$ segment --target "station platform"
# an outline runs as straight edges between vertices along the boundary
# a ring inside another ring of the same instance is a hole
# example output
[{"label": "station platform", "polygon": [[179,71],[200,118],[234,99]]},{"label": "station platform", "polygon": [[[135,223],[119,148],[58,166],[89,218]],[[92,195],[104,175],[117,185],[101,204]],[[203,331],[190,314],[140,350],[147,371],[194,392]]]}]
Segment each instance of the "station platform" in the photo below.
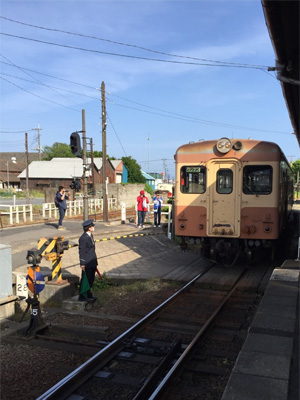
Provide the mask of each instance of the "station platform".
[{"label": "station platform", "polygon": [[293,400],[299,399],[299,279],[300,259],[296,260],[286,260],[280,268],[274,269],[263,298],[250,328],[245,342],[240,352],[221,400],[263,400],[267,399],[278,400]]}]

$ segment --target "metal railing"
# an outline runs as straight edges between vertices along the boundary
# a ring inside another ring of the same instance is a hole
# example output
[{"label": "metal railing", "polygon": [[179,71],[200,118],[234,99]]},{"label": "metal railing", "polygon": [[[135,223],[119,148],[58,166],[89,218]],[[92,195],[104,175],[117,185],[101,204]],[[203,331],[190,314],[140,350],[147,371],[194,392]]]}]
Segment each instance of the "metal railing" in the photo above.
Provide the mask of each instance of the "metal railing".
[{"label": "metal railing", "polygon": [[[81,200],[68,201],[67,204],[66,216],[72,216],[79,215],[83,213],[83,199],[79,199]],[[43,218],[57,218],[59,214],[58,208],[55,205],[55,203],[43,203],[42,207],[42,212]],[[103,199],[99,199],[89,198],[88,201],[88,210],[89,214],[100,212],[103,212]],[[117,210],[117,198],[108,198],[108,210]]]},{"label": "metal railing", "polygon": [[32,221],[33,221],[33,211],[32,206],[31,204],[21,205],[9,205],[1,204],[0,207],[1,217],[4,216],[8,218],[10,226],[11,225],[15,223],[19,224],[21,222],[19,221],[26,222],[27,220]]}]

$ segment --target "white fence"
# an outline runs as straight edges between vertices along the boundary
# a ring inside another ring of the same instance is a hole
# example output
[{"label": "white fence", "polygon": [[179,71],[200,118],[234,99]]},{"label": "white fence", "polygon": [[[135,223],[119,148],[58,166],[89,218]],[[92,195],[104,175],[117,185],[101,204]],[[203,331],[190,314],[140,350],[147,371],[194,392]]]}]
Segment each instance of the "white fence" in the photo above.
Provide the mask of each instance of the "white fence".
[{"label": "white fence", "polygon": [[1,218],[3,216],[8,216],[9,222],[11,225],[15,223],[19,224],[21,222],[19,221],[26,222],[27,220],[32,221],[33,221],[33,213],[32,206],[31,204],[28,204],[24,205],[0,205]]},{"label": "white fence", "polygon": [[[67,204],[66,216],[72,216],[79,215],[83,213],[83,199],[79,199],[81,200],[68,201]],[[43,208],[42,212],[43,218],[57,218],[59,214],[58,208],[55,205],[55,203],[43,203]],[[96,199],[88,198],[88,213],[91,214],[99,212],[103,212],[103,199]],[[108,198],[108,210],[117,210],[117,198]]]},{"label": "white fence", "polygon": [[[162,211],[161,214],[163,215],[167,215],[168,228],[167,233],[168,231],[168,238],[171,239],[171,233],[172,211],[172,205],[170,204],[162,204],[161,206],[163,210],[164,207],[168,207],[168,211]],[[149,222],[150,214],[154,214],[153,208],[154,210],[154,204],[147,204],[147,208],[148,208],[146,215],[146,219],[148,223]],[[136,225],[138,221],[138,217],[137,204],[135,208],[136,212]]]}]

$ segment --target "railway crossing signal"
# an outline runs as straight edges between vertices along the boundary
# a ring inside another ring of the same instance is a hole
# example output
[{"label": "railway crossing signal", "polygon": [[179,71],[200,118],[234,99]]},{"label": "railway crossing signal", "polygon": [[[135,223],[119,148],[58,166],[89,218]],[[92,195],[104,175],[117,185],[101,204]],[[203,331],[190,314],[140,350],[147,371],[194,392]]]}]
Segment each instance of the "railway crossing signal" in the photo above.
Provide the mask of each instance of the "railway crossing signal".
[{"label": "railway crossing signal", "polygon": [[35,267],[29,267],[28,270],[28,274],[26,278],[27,285],[29,290],[34,294],[38,294],[39,293],[44,289],[45,285],[45,280],[43,276],[40,272],[40,268],[41,267],[37,266]]},{"label": "railway crossing signal", "polygon": [[28,250],[26,258],[28,263],[33,265],[28,268],[28,273],[26,279],[28,289],[33,293],[33,297],[30,296],[26,299],[27,305],[20,322],[22,322],[27,312],[31,307],[31,314],[30,323],[27,329],[25,329],[23,333],[25,337],[29,338],[34,336],[36,332],[45,329],[48,325],[43,321],[40,307],[40,303],[38,299],[38,294],[45,288],[45,281],[43,276],[40,272],[40,268],[39,264],[44,256],[46,260],[52,261],[52,280],[56,283],[63,283],[61,268],[61,260],[63,252],[69,248],[69,242],[62,237],[49,238],[51,239],[42,238],[39,240],[37,249]]}]

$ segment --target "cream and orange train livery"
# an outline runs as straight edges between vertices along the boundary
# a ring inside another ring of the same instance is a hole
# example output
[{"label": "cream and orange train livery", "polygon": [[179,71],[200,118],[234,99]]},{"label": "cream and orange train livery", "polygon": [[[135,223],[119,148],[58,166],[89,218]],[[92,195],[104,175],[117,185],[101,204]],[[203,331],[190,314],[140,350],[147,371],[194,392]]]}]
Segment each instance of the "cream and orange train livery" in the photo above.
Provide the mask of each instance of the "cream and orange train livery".
[{"label": "cream and orange train livery", "polygon": [[231,259],[241,250],[245,251],[247,255],[251,256],[255,248],[262,247],[272,248],[275,242],[280,236],[292,207],[293,197],[293,185],[291,168],[279,146],[270,142],[241,139],[222,139],[187,144],[179,147],[174,157],[176,165],[176,177],[173,221],[176,235],[182,237],[183,243],[197,241],[211,258],[222,257]]}]

